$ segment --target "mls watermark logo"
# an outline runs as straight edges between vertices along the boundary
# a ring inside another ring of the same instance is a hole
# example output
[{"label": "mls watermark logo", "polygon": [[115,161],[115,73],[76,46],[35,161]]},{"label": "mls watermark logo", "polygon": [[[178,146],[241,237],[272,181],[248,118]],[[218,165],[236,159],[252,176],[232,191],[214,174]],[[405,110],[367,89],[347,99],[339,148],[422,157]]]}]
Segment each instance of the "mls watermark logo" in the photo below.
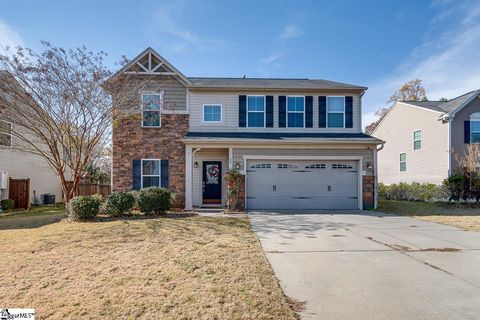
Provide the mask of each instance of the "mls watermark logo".
[{"label": "mls watermark logo", "polygon": [[35,320],[35,313],[34,309],[23,309],[17,308],[1,309],[0,307],[0,320],[21,320],[26,319]]}]

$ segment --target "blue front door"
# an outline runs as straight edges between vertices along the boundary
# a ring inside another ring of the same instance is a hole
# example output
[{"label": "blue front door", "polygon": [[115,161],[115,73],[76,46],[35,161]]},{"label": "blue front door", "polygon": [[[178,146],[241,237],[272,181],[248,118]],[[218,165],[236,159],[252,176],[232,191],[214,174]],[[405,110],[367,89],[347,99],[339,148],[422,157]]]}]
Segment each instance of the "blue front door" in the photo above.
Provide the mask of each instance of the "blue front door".
[{"label": "blue front door", "polygon": [[219,161],[203,161],[203,204],[221,204],[222,200],[222,163]]}]

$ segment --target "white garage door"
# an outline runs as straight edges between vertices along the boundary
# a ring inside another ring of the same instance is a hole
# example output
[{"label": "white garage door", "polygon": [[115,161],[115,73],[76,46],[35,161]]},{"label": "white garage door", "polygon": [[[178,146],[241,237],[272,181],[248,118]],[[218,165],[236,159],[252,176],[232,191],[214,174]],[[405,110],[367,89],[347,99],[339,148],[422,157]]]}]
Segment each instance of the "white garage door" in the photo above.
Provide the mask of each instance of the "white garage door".
[{"label": "white garage door", "polygon": [[248,210],[261,209],[358,209],[358,161],[286,161],[250,160],[247,164],[247,206]]}]

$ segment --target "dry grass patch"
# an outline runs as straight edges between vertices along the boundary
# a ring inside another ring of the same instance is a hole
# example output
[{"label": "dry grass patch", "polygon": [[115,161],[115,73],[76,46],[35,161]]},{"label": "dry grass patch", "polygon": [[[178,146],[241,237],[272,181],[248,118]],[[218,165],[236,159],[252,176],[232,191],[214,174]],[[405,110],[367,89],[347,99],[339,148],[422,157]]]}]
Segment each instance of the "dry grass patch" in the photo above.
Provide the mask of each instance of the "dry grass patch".
[{"label": "dry grass patch", "polygon": [[0,249],[3,255],[0,277],[2,281],[2,306],[35,308],[39,319],[258,319],[295,319],[296,315],[291,309],[276,280],[246,218],[211,218],[194,216],[182,218],[137,219],[88,223],[61,222],[31,229],[0,230]]},{"label": "dry grass patch", "polygon": [[478,216],[434,216],[436,215],[428,216],[416,216],[418,219],[437,223],[449,225],[468,230],[480,232],[480,212]]}]

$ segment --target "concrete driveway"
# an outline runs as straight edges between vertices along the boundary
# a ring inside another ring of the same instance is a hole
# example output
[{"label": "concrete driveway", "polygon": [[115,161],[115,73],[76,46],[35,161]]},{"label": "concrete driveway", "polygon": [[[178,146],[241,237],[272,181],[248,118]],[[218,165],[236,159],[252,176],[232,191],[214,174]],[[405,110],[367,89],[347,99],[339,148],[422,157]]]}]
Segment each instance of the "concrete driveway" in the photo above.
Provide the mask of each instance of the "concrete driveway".
[{"label": "concrete driveway", "polygon": [[267,257],[287,296],[306,303],[302,318],[311,319],[480,319],[480,233],[470,232],[456,228],[417,220],[413,218],[375,214],[369,212],[321,213],[296,214],[288,213],[276,214],[251,212],[250,216],[254,229],[260,240]]}]

